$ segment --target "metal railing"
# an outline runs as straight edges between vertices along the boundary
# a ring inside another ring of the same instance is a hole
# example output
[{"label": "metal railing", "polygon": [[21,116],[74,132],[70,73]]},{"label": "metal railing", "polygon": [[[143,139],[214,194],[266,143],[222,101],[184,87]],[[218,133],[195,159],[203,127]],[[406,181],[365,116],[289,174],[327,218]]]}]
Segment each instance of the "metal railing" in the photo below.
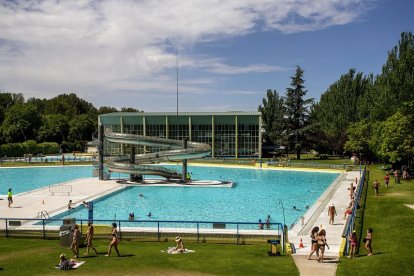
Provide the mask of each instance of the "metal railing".
[{"label": "metal railing", "polygon": [[[160,241],[167,240],[178,235],[186,237],[186,240],[190,240],[196,242],[213,242],[242,244],[249,243],[258,243],[265,242],[269,239],[279,239],[284,246],[284,230],[281,223],[270,223],[270,229],[258,230],[258,222],[228,222],[206,221],[178,221],[156,220],[93,220],[95,228],[95,238],[107,238],[111,233],[111,223],[117,223],[119,233],[121,238],[142,240],[149,241]],[[42,218],[38,219],[22,218],[0,218],[0,236],[6,237],[36,237],[46,239],[59,239],[60,226],[64,223],[62,219],[48,219]],[[80,226],[81,233],[86,231],[89,220],[80,219],[75,222]]]},{"label": "metal railing", "polygon": [[349,237],[353,230],[354,230],[357,211],[359,207],[359,202],[361,198],[362,193],[364,189],[365,181],[367,173],[366,166],[361,173],[359,181],[357,191],[356,189],[355,194],[354,203],[352,208],[352,212],[347,218],[346,223],[344,229],[342,233],[342,238],[346,238],[346,242],[344,250],[344,254],[348,254],[348,248],[349,250],[348,241]]},{"label": "metal railing", "polygon": [[1,157],[0,160],[0,164],[38,164],[44,163],[67,162],[91,162],[96,161],[96,157],[88,156],[65,156],[63,161],[62,156],[43,156],[41,157],[34,157],[30,158],[20,157]]}]

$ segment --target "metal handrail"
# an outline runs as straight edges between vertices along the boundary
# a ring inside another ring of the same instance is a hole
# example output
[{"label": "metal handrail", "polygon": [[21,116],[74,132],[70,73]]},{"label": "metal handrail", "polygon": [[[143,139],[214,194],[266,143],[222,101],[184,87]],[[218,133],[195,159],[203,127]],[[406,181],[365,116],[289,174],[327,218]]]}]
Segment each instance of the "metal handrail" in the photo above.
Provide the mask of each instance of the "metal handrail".
[{"label": "metal handrail", "polygon": [[346,223],[344,229],[342,233],[342,237],[346,239],[346,242],[344,251],[347,255],[348,251],[348,239],[354,228],[355,224],[356,215],[359,203],[364,187],[366,175],[367,171],[365,166],[363,171],[359,180],[358,189],[357,189],[355,194],[354,205],[352,209],[352,214],[349,215],[346,221]]}]

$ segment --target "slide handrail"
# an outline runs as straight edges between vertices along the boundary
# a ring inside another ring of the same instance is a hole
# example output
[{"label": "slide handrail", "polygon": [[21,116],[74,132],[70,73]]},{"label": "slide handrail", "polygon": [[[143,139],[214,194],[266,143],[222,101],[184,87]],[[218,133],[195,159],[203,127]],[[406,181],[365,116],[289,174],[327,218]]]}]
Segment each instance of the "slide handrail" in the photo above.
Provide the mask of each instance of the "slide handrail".
[{"label": "slide handrail", "polygon": [[122,156],[109,159],[107,166],[110,171],[135,174],[152,174],[170,177],[177,177],[180,175],[175,171],[158,166],[143,165],[145,164],[154,163],[162,161],[175,161],[187,159],[196,159],[204,157],[211,153],[211,148],[208,144],[190,141],[187,142],[187,148],[184,148],[183,141],[156,137],[113,132],[111,128],[106,128],[104,134],[108,142],[129,144],[134,145],[148,146],[161,148],[165,148],[167,150],[151,153],[139,154],[135,155],[135,164],[131,164],[127,163],[129,158]]}]

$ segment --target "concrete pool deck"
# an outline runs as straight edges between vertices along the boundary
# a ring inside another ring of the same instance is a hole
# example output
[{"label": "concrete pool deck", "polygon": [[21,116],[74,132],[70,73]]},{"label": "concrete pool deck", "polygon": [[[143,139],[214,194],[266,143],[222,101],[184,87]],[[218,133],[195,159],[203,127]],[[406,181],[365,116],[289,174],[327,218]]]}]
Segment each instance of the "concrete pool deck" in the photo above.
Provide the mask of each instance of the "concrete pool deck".
[{"label": "concrete pool deck", "polygon": [[[45,211],[51,216],[52,216],[67,210],[69,200],[72,200],[73,207],[75,207],[82,204],[82,201],[90,201],[103,196],[117,191],[126,187],[118,183],[114,180],[104,181],[100,181],[96,178],[85,178],[67,182],[38,189],[28,192],[13,195],[13,200],[14,202],[10,209],[7,205],[7,197],[0,201],[0,218],[39,218],[39,213]],[[53,194],[49,189],[49,187],[52,187]],[[67,193],[69,185],[71,191]]]}]

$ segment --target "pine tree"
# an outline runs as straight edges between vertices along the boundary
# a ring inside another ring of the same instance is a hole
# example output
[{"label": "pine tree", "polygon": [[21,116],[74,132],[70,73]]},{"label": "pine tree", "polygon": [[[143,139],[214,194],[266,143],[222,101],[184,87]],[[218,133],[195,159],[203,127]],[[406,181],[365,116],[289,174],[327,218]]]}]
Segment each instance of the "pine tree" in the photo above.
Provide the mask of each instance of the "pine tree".
[{"label": "pine tree", "polygon": [[308,91],[305,90],[303,76],[304,71],[297,65],[295,75],[291,79],[291,87],[286,89],[286,99],[285,103],[286,109],[286,130],[288,145],[290,149],[295,149],[297,157],[297,159],[300,159],[301,151],[305,144],[306,144],[307,138],[305,134],[307,128],[310,110],[309,112],[310,105],[313,103],[313,99],[309,99],[305,100],[304,97]]}]

